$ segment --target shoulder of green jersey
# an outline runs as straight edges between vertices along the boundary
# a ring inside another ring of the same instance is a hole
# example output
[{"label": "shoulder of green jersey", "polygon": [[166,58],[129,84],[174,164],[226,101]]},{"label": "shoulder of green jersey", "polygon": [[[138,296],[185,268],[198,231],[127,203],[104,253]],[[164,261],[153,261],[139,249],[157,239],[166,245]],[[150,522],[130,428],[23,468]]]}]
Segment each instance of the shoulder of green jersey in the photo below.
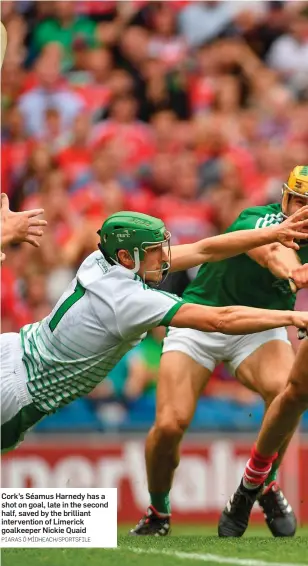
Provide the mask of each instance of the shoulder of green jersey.
[{"label": "shoulder of green jersey", "polygon": [[282,212],[277,212],[279,213],[268,213],[258,218],[255,225],[255,228],[263,228],[268,227],[282,223],[284,219]]}]

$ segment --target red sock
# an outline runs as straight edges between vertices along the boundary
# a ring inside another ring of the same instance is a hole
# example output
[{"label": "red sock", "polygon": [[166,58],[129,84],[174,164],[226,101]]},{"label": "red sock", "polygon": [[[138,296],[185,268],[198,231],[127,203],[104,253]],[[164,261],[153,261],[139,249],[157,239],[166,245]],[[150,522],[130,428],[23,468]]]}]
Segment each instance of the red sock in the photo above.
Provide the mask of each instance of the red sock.
[{"label": "red sock", "polygon": [[263,484],[267,478],[271,470],[273,463],[279,454],[277,453],[273,456],[266,457],[259,454],[254,446],[251,451],[251,456],[246,465],[245,470],[243,477],[243,485],[248,489],[255,489]]}]

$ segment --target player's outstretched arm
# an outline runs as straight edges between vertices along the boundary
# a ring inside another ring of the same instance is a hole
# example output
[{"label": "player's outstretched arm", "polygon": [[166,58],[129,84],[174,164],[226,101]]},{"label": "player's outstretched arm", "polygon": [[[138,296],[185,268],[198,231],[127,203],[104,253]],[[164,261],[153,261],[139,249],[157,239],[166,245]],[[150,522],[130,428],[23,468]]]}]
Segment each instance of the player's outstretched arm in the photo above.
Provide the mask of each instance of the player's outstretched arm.
[{"label": "player's outstretched arm", "polygon": [[308,324],[308,312],[268,310],[242,306],[212,307],[184,303],[171,320],[170,325],[177,327],[191,328],[208,332],[220,332],[226,334],[234,334],[236,335],[253,333],[275,328],[295,325],[298,328],[307,328]]},{"label": "player's outstretched arm", "polygon": [[278,242],[284,246],[293,250],[298,250],[299,246],[294,239],[308,239],[308,233],[303,230],[308,230],[308,206],[305,206],[280,224],[266,228],[258,229],[241,230],[205,239],[192,244],[172,246],[171,251],[172,262],[171,267],[171,272],[183,270],[191,268],[206,262],[214,262],[247,252],[255,248]]},{"label": "player's outstretched arm", "polygon": [[[43,233],[42,229],[47,223],[45,220],[36,218],[45,211],[42,209],[37,209],[21,212],[12,212],[9,208],[9,201],[6,194],[1,194],[1,245],[4,246],[13,243],[27,242],[36,247],[39,247],[39,243],[38,239]],[[4,253],[1,257],[1,262],[4,258]]]}]

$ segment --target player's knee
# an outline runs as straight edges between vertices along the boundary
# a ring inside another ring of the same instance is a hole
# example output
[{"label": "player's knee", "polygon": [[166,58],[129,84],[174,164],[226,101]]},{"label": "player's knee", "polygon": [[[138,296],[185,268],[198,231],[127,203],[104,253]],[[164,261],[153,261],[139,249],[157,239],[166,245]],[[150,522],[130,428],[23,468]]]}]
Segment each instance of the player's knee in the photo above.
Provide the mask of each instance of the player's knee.
[{"label": "player's knee", "polygon": [[164,441],[177,441],[181,439],[184,434],[190,423],[189,419],[170,411],[171,412],[167,414],[157,419],[155,425],[156,431],[160,437],[164,438]]},{"label": "player's knee", "polygon": [[276,397],[283,392],[286,388],[287,382],[284,378],[280,380],[274,380],[271,382],[263,393],[263,398],[265,402],[265,403],[268,407]]},{"label": "player's knee", "polygon": [[289,402],[294,405],[300,405],[303,411],[308,408],[308,383],[306,384],[291,380],[288,385],[285,394],[286,397]]}]

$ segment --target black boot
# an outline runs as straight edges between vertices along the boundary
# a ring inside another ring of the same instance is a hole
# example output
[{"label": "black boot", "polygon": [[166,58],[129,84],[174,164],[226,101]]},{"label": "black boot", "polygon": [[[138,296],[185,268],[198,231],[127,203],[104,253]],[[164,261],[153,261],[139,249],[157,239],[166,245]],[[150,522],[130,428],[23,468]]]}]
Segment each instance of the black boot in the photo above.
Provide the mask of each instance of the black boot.
[{"label": "black boot", "polygon": [[165,536],[169,535],[171,531],[170,520],[170,515],[161,514],[151,505],[147,510],[146,514],[139,522],[134,529],[129,532],[129,535],[138,536]]},{"label": "black boot", "polygon": [[243,487],[242,482],[236,491],[233,495],[232,495],[227,504],[220,517],[218,528],[218,533],[219,537],[241,537],[245,532],[247,528],[252,508],[257,498],[261,488],[250,490]]},{"label": "black boot", "polygon": [[258,502],[264,514],[266,522],[270,530],[274,537],[291,537],[295,535],[297,524],[296,518],[291,506],[288,502],[277,482],[273,481],[266,487],[258,498]]}]

